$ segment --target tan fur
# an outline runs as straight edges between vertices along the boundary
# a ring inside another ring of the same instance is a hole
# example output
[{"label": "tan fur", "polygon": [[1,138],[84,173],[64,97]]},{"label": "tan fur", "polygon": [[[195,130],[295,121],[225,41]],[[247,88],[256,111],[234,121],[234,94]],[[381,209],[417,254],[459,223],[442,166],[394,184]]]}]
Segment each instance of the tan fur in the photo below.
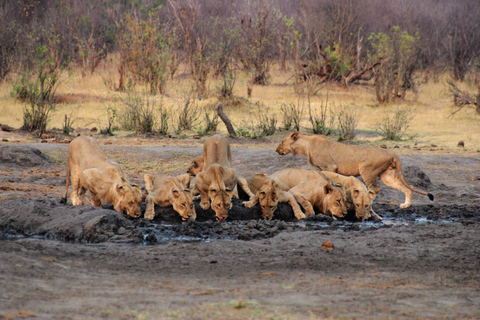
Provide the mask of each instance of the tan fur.
[{"label": "tan fur", "polygon": [[306,217],[316,214],[314,208],[326,215],[330,215],[335,219],[344,217],[347,213],[345,201],[345,196],[341,189],[332,187],[317,171],[297,168],[287,168],[272,174],[270,178],[274,179],[280,189],[291,193],[299,204],[304,208]]},{"label": "tan fur", "polygon": [[336,185],[340,185],[344,192],[346,200],[347,211],[354,211],[357,219],[366,220],[373,216],[377,219],[382,219],[373,211],[372,204],[376,196],[373,192],[368,190],[364,183],[358,179],[352,176],[344,176],[336,173],[325,171],[321,172]]},{"label": "tan fur", "polygon": [[191,219],[195,221],[196,217],[195,207],[192,200],[192,196],[189,188],[190,182],[190,176],[186,174],[176,177],[167,174],[156,177],[145,173],[144,177],[145,189],[147,193],[146,200],[146,208],[144,218],[152,220],[155,215],[154,206],[155,204],[161,207],[173,206],[174,210],[179,213],[183,220]]},{"label": "tan fur", "polygon": [[284,137],[276,150],[281,156],[290,153],[294,155],[302,155],[307,157],[309,163],[317,168],[321,171],[328,171],[338,173],[347,176],[361,176],[370,190],[376,194],[380,191],[377,185],[377,176],[388,186],[401,191],[405,194],[405,202],[399,206],[404,209],[411,205],[412,192],[426,195],[433,201],[433,195],[425,192],[416,190],[405,182],[401,169],[401,163],[399,157],[393,152],[389,150],[378,148],[352,146],[337,142],[330,141],[321,135],[315,135],[297,132],[295,132]]},{"label": "tan fur", "polygon": [[279,202],[283,203],[288,202],[292,207],[294,214],[297,219],[305,219],[305,214],[301,211],[300,207],[294,197],[290,192],[279,189],[276,182],[265,174],[256,174],[247,181],[250,189],[254,195],[250,201],[242,203],[244,206],[250,208],[254,206],[258,203],[260,204],[263,218],[267,220],[271,220]]},{"label": "tan fur", "polygon": [[231,155],[230,146],[227,140],[223,137],[219,135],[214,135],[206,140],[204,145],[203,160],[203,170],[197,174],[195,187],[200,194],[201,201],[200,206],[205,210],[209,209],[211,199],[211,206],[219,220],[225,220],[228,215],[228,211],[232,206],[231,200],[234,194],[234,190],[238,183],[251,198],[253,195],[249,189],[245,179],[238,178],[235,171],[231,166]]},{"label": "tan fur", "polygon": [[90,193],[92,202],[96,207],[101,207],[101,202],[112,203],[116,212],[125,213],[132,217],[139,217],[141,214],[140,204],[141,200],[141,188],[138,184],[129,182],[119,164],[107,158],[94,139],[90,137],[78,137],[71,142],[68,149],[68,160],[66,182],[66,190],[62,199],[66,202],[69,184],[69,179],[71,179],[72,185],[71,199],[73,205],[91,204],[85,197],[87,189]]},{"label": "tan fur", "polygon": [[203,170],[204,166],[204,158],[203,156],[204,155],[200,156],[194,160],[192,162],[187,170],[187,172],[189,175],[194,177]]}]

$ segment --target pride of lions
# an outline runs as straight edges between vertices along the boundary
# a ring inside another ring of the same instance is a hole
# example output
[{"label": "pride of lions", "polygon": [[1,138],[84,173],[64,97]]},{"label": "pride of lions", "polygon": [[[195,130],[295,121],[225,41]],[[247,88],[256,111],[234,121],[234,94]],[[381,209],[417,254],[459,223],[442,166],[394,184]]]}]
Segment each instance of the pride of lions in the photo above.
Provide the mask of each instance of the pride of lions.
[{"label": "pride of lions", "polygon": [[[232,206],[232,197],[238,197],[239,187],[249,196],[249,201],[242,202],[245,207],[251,208],[259,204],[264,219],[271,220],[279,202],[286,202],[290,204],[297,219],[303,219],[319,212],[335,219],[340,219],[346,216],[348,212],[354,212],[357,219],[366,220],[371,218],[383,219],[372,210],[372,204],[379,190],[376,182],[378,177],[388,186],[401,191],[405,194],[405,202],[399,206],[404,209],[410,206],[413,192],[426,195],[433,201],[433,194],[416,190],[405,182],[401,169],[401,163],[398,155],[389,150],[377,148],[353,146],[327,140],[324,136],[295,132],[283,138],[275,152],[281,155],[291,153],[295,156],[306,156],[309,162],[315,169],[286,168],[269,175],[259,173],[254,175],[247,180],[239,176],[231,166],[231,151],[227,139],[219,135],[212,136],[205,141],[203,155],[193,160],[186,174],[175,177],[168,174],[156,176],[144,174],[144,194],[138,184],[129,182],[120,165],[108,158],[99,147],[94,138],[82,136],[75,139],[69,144],[66,183],[66,189],[62,201],[67,201],[70,180],[72,185],[71,199],[72,205],[92,204],[101,208],[101,202],[111,203],[116,211],[134,218],[141,217],[141,201],[147,202],[144,218],[152,220],[155,216],[154,205],[164,207],[171,206],[184,220],[197,218],[193,199],[200,199],[200,206],[204,211],[211,207],[219,221],[225,221]],[[191,188],[190,183],[195,177],[195,185]],[[86,197],[86,191],[89,191],[91,202]],[[361,176],[366,184],[359,180],[355,176]]]}]

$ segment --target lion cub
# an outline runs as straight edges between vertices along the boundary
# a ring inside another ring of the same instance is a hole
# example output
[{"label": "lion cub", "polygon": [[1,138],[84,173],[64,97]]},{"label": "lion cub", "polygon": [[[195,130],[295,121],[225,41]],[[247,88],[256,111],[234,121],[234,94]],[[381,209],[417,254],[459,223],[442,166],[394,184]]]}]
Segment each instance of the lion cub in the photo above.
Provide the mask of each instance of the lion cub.
[{"label": "lion cub", "polygon": [[189,175],[182,175],[175,177],[167,174],[156,177],[145,173],[144,177],[145,189],[147,193],[146,200],[146,208],[144,217],[151,220],[155,217],[154,206],[156,204],[162,207],[173,206],[174,210],[179,213],[183,220],[191,219],[195,221],[196,217],[195,207],[192,200],[192,196],[189,187],[190,183],[190,179]]},{"label": "lion cub", "polygon": [[354,211],[357,219],[362,220],[367,220],[372,216],[377,219],[381,220],[383,219],[373,211],[372,204],[376,196],[374,192],[369,190],[363,182],[352,176],[346,176],[331,172],[326,171],[322,171],[323,174],[334,183],[340,185],[343,189],[346,199],[347,211]]},{"label": "lion cub", "polygon": [[299,205],[292,194],[290,192],[281,190],[275,181],[265,174],[256,174],[247,180],[249,188],[254,194],[250,201],[242,203],[246,208],[251,208],[259,202],[262,213],[262,217],[266,220],[271,220],[279,202],[283,203],[288,202],[291,206],[297,219],[304,219],[305,215],[302,211]]},{"label": "lion cub", "polygon": [[305,215],[307,216],[316,214],[314,208],[326,215],[331,215],[333,219],[342,218],[347,214],[345,199],[342,189],[338,188],[334,188],[316,171],[297,168],[287,168],[272,174],[271,178],[275,180],[281,190],[288,191],[294,196],[296,200],[305,210]]}]

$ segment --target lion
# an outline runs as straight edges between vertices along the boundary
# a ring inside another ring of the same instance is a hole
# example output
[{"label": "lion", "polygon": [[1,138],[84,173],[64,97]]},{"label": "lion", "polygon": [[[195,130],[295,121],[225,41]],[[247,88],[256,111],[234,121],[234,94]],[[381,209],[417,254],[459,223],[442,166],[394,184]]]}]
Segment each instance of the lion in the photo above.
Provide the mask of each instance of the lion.
[{"label": "lion", "polygon": [[321,171],[328,171],[338,173],[347,176],[361,176],[370,190],[377,194],[380,190],[377,184],[377,177],[379,177],[384,184],[402,192],[405,194],[405,201],[399,208],[406,208],[411,205],[412,191],[429,197],[433,202],[434,196],[430,193],[420,191],[407,184],[404,179],[401,168],[401,161],[397,154],[391,151],[386,149],[356,146],[352,146],[337,142],[330,141],[324,136],[295,132],[283,138],[276,150],[277,154],[284,155],[291,153],[295,156],[298,155],[306,156],[310,164]]},{"label": "lion", "polygon": [[246,180],[242,178],[238,178],[235,169],[231,168],[231,153],[230,146],[226,138],[219,135],[214,135],[206,140],[204,144],[203,161],[203,170],[196,175],[195,189],[200,193],[200,205],[204,211],[210,209],[210,199],[212,209],[214,210],[219,221],[225,221],[228,215],[228,211],[232,206],[231,200],[234,195],[234,191],[238,184],[251,198],[253,194],[248,187]]},{"label": "lion", "polygon": [[111,203],[116,211],[120,213],[125,213],[129,216],[135,218],[141,215],[140,204],[142,200],[140,185],[128,181],[122,169],[118,163],[107,158],[96,142],[93,137],[81,137],[74,139],[70,144],[68,150],[68,160],[66,180],[66,190],[63,196],[62,202],[66,203],[67,199],[69,184],[69,179],[71,179],[72,185],[71,199],[73,205],[77,205],[92,204],[86,199],[85,194],[87,190],[90,192],[92,202],[96,207],[101,207],[101,202]]},{"label": "lion", "polygon": [[337,185],[340,185],[344,192],[346,201],[347,211],[354,211],[357,219],[362,220],[367,220],[372,216],[377,219],[382,220],[382,218],[375,213],[372,208],[372,203],[376,196],[376,194],[369,190],[362,181],[352,176],[344,176],[333,172],[323,171],[321,172],[331,181]]},{"label": "lion", "polygon": [[316,171],[297,168],[287,168],[274,173],[270,176],[278,185],[281,190],[290,192],[296,200],[305,210],[305,216],[315,215],[315,208],[322,213],[326,215],[331,215],[333,219],[343,218],[347,213],[345,201],[345,196],[341,188],[334,188],[322,177],[320,173]]},{"label": "lion", "polygon": [[190,176],[186,174],[175,177],[169,174],[166,174],[156,177],[145,173],[144,177],[145,189],[147,193],[146,200],[146,209],[144,215],[146,219],[152,220],[155,216],[154,206],[155,204],[161,207],[173,206],[174,210],[179,213],[183,220],[196,219],[196,214],[190,190]]},{"label": "lion", "polygon": [[251,208],[259,202],[262,213],[262,217],[266,220],[271,220],[275,211],[277,210],[278,203],[288,202],[291,206],[297,219],[304,219],[305,215],[302,211],[294,196],[290,192],[279,189],[277,183],[267,175],[259,173],[247,180],[248,186],[254,195],[251,200],[247,202],[243,202],[243,205],[248,208]]},{"label": "lion", "polygon": [[197,177],[195,176],[202,171],[203,171],[204,165],[204,159],[203,154],[192,161],[187,171],[188,174],[193,177]]}]

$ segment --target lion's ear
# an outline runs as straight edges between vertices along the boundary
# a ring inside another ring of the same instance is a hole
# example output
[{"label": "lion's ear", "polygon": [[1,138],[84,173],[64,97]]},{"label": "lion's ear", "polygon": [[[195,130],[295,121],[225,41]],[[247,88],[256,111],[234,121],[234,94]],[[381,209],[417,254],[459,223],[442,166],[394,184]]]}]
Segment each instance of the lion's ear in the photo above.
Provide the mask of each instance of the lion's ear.
[{"label": "lion's ear", "polygon": [[172,191],[171,191],[173,196],[176,198],[178,198],[180,196],[180,192],[176,189],[172,189]]},{"label": "lion's ear", "polygon": [[328,194],[333,191],[333,188],[329,185],[331,184],[325,184],[324,186],[324,190],[325,194]]},{"label": "lion's ear", "polygon": [[127,192],[126,191],[123,185],[124,184],[118,183],[116,186],[116,192],[117,190],[118,194],[123,195]]},{"label": "lion's ear", "polygon": [[184,174],[176,177],[186,188],[190,188],[190,184],[191,178],[189,174]]},{"label": "lion's ear", "polygon": [[373,201],[376,197],[376,194],[372,191],[369,190],[368,194],[369,198]]},{"label": "lion's ear", "polygon": [[352,194],[354,197],[358,197],[358,196],[360,192],[358,189],[354,189],[352,190]]},{"label": "lion's ear", "polygon": [[299,133],[297,130],[296,132],[292,133],[291,137],[292,139],[293,140],[297,140],[299,135]]},{"label": "lion's ear", "polygon": [[148,174],[144,174],[144,179],[145,189],[148,194],[152,191],[154,183],[154,178],[153,176]]}]

